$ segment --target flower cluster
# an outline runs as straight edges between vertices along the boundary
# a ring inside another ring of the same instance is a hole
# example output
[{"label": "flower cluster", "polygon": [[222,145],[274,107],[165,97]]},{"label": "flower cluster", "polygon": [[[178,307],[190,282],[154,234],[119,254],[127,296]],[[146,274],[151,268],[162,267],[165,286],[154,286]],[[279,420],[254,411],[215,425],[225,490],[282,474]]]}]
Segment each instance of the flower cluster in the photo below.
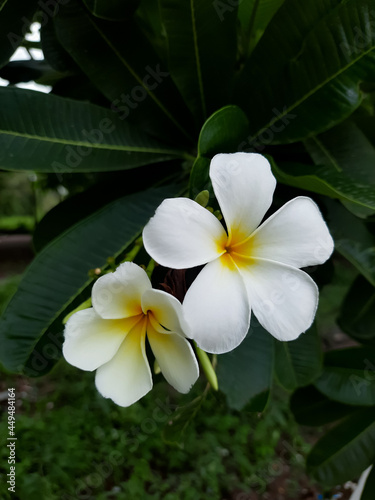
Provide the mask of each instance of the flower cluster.
[{"label": "flower cluster", "polygon": [[205,265],[188,290],[182,304],[170,294],[152,288],[146,273],[133,263],[122,264],[115,272],[99,278],[92,290],[92,308],[78,312],[71,317],[66,325],[64,355],[71,364],[86,370],[96,370],[96,386],[101,393],[123,407],[131,404],[152,389],[152,378],[145,352],[146,336],[164,377],[180,392],[187,392],[198,377],[198,365],[187,338],[192,338],[202,350],[218,354],[230,351],[239,345],[248,333],[252,312],[265,329],[280,341],[294,340],[312,324],[318,304],[318,289],[312,278],[300,268],[324,263],[333,252],[333,241],[317,206],[310,198],[302,197],[293,199],[261,223],[271,205],[276,183],[268,161],[260,154],[237,153],[215,155],[210,164],[210,180],[224,220],[225,226],[210,212],[194,201],[186,198],[165,199],[143,231],[144,246],[154,260],[167,268],[186,269]]}]

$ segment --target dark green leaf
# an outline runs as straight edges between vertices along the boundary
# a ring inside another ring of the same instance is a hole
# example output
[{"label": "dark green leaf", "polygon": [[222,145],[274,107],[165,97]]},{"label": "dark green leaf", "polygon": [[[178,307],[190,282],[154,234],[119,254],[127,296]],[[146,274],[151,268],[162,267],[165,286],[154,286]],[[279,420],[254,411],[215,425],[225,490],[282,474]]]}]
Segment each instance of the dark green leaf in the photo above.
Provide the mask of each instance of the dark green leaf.
[{"label": "dark green leaf", "polygon": [[266,405],[272,380],[274,356],[273,339],[269,333],[252,317],[250,329],[248,334],[244,341],[235,349],[229,353],[218,356],[218,363],[217,372],[219,385],[219,389],[226,395],[229,406],[234,409],[239,410],[246,406],[249,411],[262,411]]},{"label": "dark green leaf", "polygon": [[288,342],[282,342],[275,340],[275,367],[276,375],[281,385],[286,389],[292,391],[302,386],[307,385],[313,381],[320,374],[322,367],[322,356],[321,343],[317,334],[317,330],[315,324],[305,333],[301,334],[299,338],[294,341]]},{"label": "dark green leaf", "polygon": [[332,165],[322,166],[317,166],[305,165],[297,163],[283,163],[277,164],[272,161],[272,169],[274,174],[278,181],[284,184],[310,191],[327,196],[350,202],[370,210],[371,212],[375,210],[375,191],[374,187],[356,182],[344,172],[336,170]]},{"label": "dark green leaf", "polygon": [[358,407],[346,405],[332,401],[319,392],[317,389],[312,386],[298,389],[292,396],[290,402],[290,408],[297,422],[302,425],[311,426],[321,426],[341,419],[358,410]]},{"label": "dark green leaf", "polygon": [[238,15],[241,25],[241,29],[243,34],[243,45],[245,50],[245,54],[252,51],[264,32],[264,31],[274,15],[284,2],[286,0],[243,0],[239,2]]},{"label": "dark green leaf", "polygon": [[0,321],[0,360],[7,369],[18,372],[23,371],[35,376],[42,374],[50,367],[51,361],[59,355],[59,339],[56,340],[56,333],[63,331],[61,321],[66,314],[75,307],[74,299],[93,282],[88,275],[89,269],[105,266],[108,256],[118,256],[128,247],[141,232],[144,226],[162,200],[167,197],[172,197],[180,192],[180,187],[173,185],[161,188],[154,188],[118,199],[70,228],[49,244],[35,259],[27,270],[17,290]]},{"label": "dark green leaf", "polygon": [[109,20],[116,21],[122,20],[127,18],[131,16],[137,8],[139,4],[139,0],[84,0],[84,2],[91,12],[97,17]]},{"label": "dark green leaf", "polygon": [[326,130],[348,117],[361,103],[363,96],[360,87],[361,82],[375,79],[375,28],[373,8],[373,0],[304,0],[287,0],[276,13],[245,67],[235,93],[235,102],[241,105],[251,120],[251,134],[257,141],[276,144],[297,141]]},{"label": "dark green leaf", "polygon": [[322,374],[314,383],[318,390],[331,399],[345,404],[367,406],[371,406],[375,405],[375,348],[367,347],[365,348],[359,347],[335,350],[326,353],[324,361],[324,368]]},{"label": "dark green leaf", "polygon": [[25,35],[28,31],[34,15],[37,9],[38,3],[36,0],[18,0],[17,2],[10,0],[2,0],[0,3],[0,67],[6,64],[23,40]]},{"label": "dark green leaf", "polygon": [[332,200],[325,199],[324,203],[327,210],[326,217],[327,222],[335,242],[335,249],[339,252],[356,267],[363,276],[375,287],[375,237],[367,229],[363,221],[359,219],[350,213],[340,204]]},{"label": "dark green leaf", "polygon": [[343,331],[359,342],[366,343],[375,343],[375,288],[362,276],[358,276],[349,291],[342,305],[338,322]]},{"label": "dark green leaf", "polygon": [[373,500],[375,489],[375,466],[373,465],[370,473],[367,478],[360,500]]},{"label": "dark green leaf", "polygon": [[61,6],[54,20],[57,37],[82,70],[111,103],[111,107],[122,119],[127,118],[141,125],[144,130],[169,140],[185,140],[190,134],[185,131],[191,129],[191,116],[171,79],[169,72],[135,22],[110,22],[101,20],[91,15],[78,0],[71,0],[65,5]]},{"label": "dark green leaf", "polygon": [[198,148],[198,152],[199,156],[206,156],[212,158],[215,154],[224,153],[232,153],[236,152],[240,149],[241,143],[248,134],[249,128],[249,123],[247,117],[239,107],[231,105],[220,109],[210,116],[204,124],[199,135]]},{"label": "dark green leaf", "polygon": [[223,13],[212,0],[192,0],[188,1],[172,0],[160,0],[162,20],[167,34],[169,55],[169,67],[172,77],[189,107],[195,116],[197,125],[200,126],[209,115],[227,103],[229,99],[230,82],[234,71],[236,56],[237,38],[236,34],[237,8],[232,6],[227,12]]},{"label": "dark green leaf", "polygon": [[360,410],[351,415],[321,438],[319,442],[313,448],[307,459],[307,463],[308,469],[318,481],[323,483],[328,486],[334,486],[342,483],[348,480],[348,478],[357,478],[375,459],[375,408]]},{"label": "dark green leaf", "polygon": [[180,152],[162,145],[125,121],[121,121],[112,111],[87,103],[79,102],[37,92],[14,88],[0,88],[0,168],[11,170],[32,170],[57,173],[70,172],[123,170],[182,156]]},{"label": "dark green leaf", "polygon": [[[375,212],[375,148],[356,124],[348,120],[329,131],[305,141],[305,146],[317,166],[325,165],[327,169],[322,178],[334,187],[338,186],[339,198],[343,200],[345,206],[356,215],[365,217]],[[322,175],[317,172],[318,177]]]},{"label": "dark green leaf", "polygon": [[198,156],[192,168],[190,180],[190,197],[193,198],[201,191],[207,189],[213,198],[212,186],[209,178],[209,172],[210,160],[215,154],[224,153],[233,153],[239,150],[242,142],[248,134],[248,121],[242,110],[236,106],[226,106],[210,116],[203,126],[200,133],[198,144]]}]

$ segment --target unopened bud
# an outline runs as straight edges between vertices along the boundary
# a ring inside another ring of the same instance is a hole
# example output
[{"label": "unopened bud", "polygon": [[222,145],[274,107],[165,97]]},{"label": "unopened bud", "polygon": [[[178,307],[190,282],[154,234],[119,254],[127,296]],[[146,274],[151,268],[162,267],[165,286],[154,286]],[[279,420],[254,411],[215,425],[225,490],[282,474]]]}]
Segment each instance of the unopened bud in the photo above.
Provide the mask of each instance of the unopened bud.
[{"label": "unopened bud", "polygon": [[195,203],[196,202],[200,205],[205,208],[207,206],[209,199],[209,191],[207,190],[206,190],[199,192],[195,199]]}]

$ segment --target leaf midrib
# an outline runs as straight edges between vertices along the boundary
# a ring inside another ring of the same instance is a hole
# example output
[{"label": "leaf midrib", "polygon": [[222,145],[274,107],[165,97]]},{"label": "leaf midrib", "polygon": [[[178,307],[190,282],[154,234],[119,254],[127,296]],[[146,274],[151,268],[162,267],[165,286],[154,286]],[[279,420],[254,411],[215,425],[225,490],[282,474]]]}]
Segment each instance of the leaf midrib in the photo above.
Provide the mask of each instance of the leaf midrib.
[{"label": "leaf midrib", "polygon": [[114,145],[99,143],[99,144],[90,142],[69,140],[59,138],[55,138],[11,131],[1,130],[0,128],[0,134],[21,137],[27,139],[66,145],[87,147],[104,150],[126,151],[146,153],[161,153],[177,155],[182,157],[186,157],[184,151],[153,148],[134,146],[128,146]]},{"label": "leaf midrib", "polygon": [[203,81],[202,76],[200,59],[198,43],[197,31],[196,26],[195,13],[194,0],[190,0],[191,16],[193,36],[194,50],[195,57],[196,61],[196,66],[198,82],[203,116],[205,120],[207,115],[204,93]]},{"label": "leaf midrib", "polygon": [[355,59],[318,85],[312,89],[294,103],[292,104],[283,111],[278,113],[278,116],[276,116],[267,124],[254,134],[251,140],[255,140],[258,136],[271,127],[278,121],[283,117],[287,115],[296,108],[305,102],[309,97],[346,71],[364,57],[371,53],[375,49],[375,45],[372,45],[369,49],[362,53],[359,57]]}]

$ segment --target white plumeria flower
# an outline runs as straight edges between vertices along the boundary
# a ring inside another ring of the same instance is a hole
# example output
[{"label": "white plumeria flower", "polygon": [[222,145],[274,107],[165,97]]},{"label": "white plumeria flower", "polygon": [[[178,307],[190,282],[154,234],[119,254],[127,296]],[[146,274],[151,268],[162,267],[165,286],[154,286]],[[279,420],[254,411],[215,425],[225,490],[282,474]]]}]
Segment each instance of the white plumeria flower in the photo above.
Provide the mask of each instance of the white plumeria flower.
[{"label": "white plumeria flower", "polygon": [[187,393],[198,378],[199,371],[197,362],[191,346],[184,336],[189,331],[183,316],[181,303],[173,296],[163,291],[153,289],[145,271],[134,263],[127,262],[120,265],[117,270],[98,279],[92,289],[92,303],[93,307],[73,314],[66,324],[63,351],[65,359],[71,364],[81,369],[91,371],[96,370],[96,387],[103,396],[111,399],[120,406],[129,406],[149,392],[153,385],[151,372],[146,355],[145,341],[147,337],[155,357],[166,380],[179,392]]},{"label": "white plumeria flower", "polygon": [[263,327],[279,340],[294,340],[312,324],[318,304],[318,289],[314,281],[298,268],[324,263],[333,252],[333,241],[317,206],[309,197],[298,197],[290,201],[258,227],[271,204],[276,183],[267,159],[258,154],[244,153],[216,155],[211,161],[210,176],[215,194],[225,220],[227,231],[214,215],[189,198],[165,199],[145,228],[143,234],[145,248],[152,257],[163,266],[179,269],[195,267],[207,263],[187,292],[183,305],[195,342],[205,351],[218,354],[230,351],[240,344],[249,330],[251,309]]}]

